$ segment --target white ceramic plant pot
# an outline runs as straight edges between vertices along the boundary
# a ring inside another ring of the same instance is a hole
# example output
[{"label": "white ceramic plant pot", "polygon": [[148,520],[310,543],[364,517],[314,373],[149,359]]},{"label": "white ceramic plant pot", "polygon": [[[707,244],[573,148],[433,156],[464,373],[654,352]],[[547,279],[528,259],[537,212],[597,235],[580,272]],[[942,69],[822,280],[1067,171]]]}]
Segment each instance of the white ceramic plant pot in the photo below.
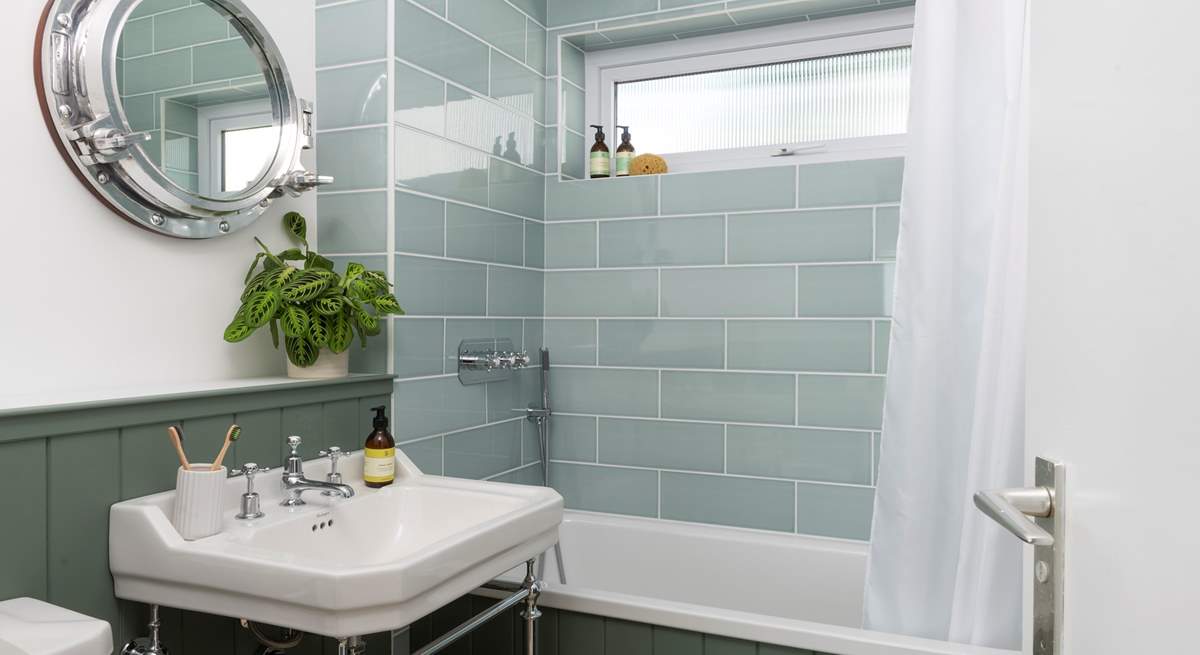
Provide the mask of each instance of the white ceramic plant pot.
[{"label": "white ceramic plant pot", "polygon": [[349,362],[349,349],[336,354],[326,348],[321,348],[316,362],[308,367],[299,367],[295,365],[284,355],[287,367],[287,374],[289,378],[304,379],[321,379],[343,377],[348,376]]}]

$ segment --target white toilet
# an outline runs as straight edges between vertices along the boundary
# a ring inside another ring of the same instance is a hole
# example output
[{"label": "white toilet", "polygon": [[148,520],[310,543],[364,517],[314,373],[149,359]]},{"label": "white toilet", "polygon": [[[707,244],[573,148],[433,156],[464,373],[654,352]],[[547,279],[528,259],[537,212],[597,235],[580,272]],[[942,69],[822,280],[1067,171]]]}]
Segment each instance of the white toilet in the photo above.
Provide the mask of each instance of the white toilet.
[{"label": "white toilet", "polygon": [[112,649],[111,628],[107,622],[31,598],[18,598],[0,601],[0,655],[111,655]]}]

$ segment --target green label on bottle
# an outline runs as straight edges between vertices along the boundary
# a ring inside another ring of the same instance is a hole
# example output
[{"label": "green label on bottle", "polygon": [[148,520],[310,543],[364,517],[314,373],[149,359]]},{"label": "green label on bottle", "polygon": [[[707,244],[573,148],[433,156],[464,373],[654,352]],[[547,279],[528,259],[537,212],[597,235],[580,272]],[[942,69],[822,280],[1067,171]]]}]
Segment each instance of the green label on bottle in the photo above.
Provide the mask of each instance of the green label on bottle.
[{"label": "green label on bottle", "polygon": [[589,165],[589,176],[609,176],[611,172],[610,153],[601,151],[590,152]]},{"label": "green label on bottle", "polygon": [[630,164],[634,156],[634,152],[624,151],[618,151],[615,156],[615,176],[625,176],[629,175],[630,169]]}]

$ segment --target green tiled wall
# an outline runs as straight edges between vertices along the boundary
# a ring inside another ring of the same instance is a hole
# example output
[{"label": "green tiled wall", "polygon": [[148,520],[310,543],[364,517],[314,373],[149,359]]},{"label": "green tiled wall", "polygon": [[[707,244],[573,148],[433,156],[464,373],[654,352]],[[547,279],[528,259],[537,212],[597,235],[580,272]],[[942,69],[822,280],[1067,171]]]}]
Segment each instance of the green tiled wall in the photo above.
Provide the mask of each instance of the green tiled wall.
[{"label": "green tiled wall", "polygon": [[[537,621],[537,646],[540,655],[825,655],[817,652],[725,637],[550,608],[542,608],[543,614]],[[444,651],[453,655],[522,655],[524,651],[524,624],[519,608],[494,618],[474,633]],[[425,645],[444,632],[495,602],[489,598],[465,596],[393,636],[393,655],[408,655]]]},{"label": "green tiled wall", "polygon": [[143,146],[149,157],[161,166],[170,179],[185,189],[197,192],[199,185],[197,107],[218,102],[261,100],[269,110],[265,85],[257,60],[233,26],[209,6],[189,0],[160,0],[141,3],[132,13],[119,41],[118,66],[123,108],[134,130],[155,132],[155,139]]},{"label": "green tiled wall", "polygon": [[[181,423],[191,454],[215,453],[230,422],[243,426],[242,438],[231,448],[228,459],[235,466],[251,461],[274,468],[282,463],[285,435],[301,434],[307,457],[332,444],[357,450],[370,429],[371,407],[389,401],[390,376],[374,376],[241,388],[164,397],[0,412],[0,460],[10,464],[0,483],[0,494],[21,501],[7,504],[9,520],[23,529],[0,540],[0,598],[31,596],[108,621],[113,629],[116,652],[131,637],[144,636],[148,615],[143,605],[115,599],[108,567],[108,507],[116,502],[173,488],[178,463],[166,437],[165,426]],[[174,655],[206,655],[210,653],[254,653],[259,645],[234,619],[163,608],[163,640]],[[330,640],[309,637],[297,652],[312,655],[337,652]],[[386,645],[388,639],[378,636],[372,641]]]},{"label": "green tiled wall", "polygon": [[869,536],[882,404],[902,159],[880,159],[622,179],[547,182],[544,340],[554,352],[551,392],[558,417],[552,421],[551,480],[567,500],[567,507],[863,540]]},{"label": "green tiled wall", "polygon": [[523,418],[525,407],[538,396],[536,371],[523,372],[509,381],[477,386],[461,386],[456,377],[456,349],[461,339],[506,338],[535,354],[542,342],[546,144],[546,41],[544,0],[448,2],[440,0],[351,0],[317,3],[317,151],[319,170],[337,179],[318,194],[318,247],[338,260],[380,257],[396,284],[396,294],[408,315],[390,320],[390,343],[353,361],[357,369],[395,372],[395,432],[402,448],[427,472],[477,478],[540,479],[533,434]]}]

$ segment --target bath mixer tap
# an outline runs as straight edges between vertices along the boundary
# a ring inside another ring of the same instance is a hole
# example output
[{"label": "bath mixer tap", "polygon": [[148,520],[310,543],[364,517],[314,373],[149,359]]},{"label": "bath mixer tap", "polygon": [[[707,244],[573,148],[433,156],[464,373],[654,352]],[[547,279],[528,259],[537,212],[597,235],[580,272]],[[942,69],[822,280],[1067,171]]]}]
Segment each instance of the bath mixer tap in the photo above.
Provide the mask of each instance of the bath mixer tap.
[{"label": "bath mixer tap", "polygon": [[279,504],[290,507],[301,506],[307,503],[300,497],[304,491],[313,490],[329,491],[346,498],[354,496],[354,491],[350,486],[338,483],[313,480],[304,477],[303,462],[297,451],[302,442],[301,438],[295,435],[287,437],[287,444],[291,450],[287,458],[282,475],[282,483],[285,499]]}]

